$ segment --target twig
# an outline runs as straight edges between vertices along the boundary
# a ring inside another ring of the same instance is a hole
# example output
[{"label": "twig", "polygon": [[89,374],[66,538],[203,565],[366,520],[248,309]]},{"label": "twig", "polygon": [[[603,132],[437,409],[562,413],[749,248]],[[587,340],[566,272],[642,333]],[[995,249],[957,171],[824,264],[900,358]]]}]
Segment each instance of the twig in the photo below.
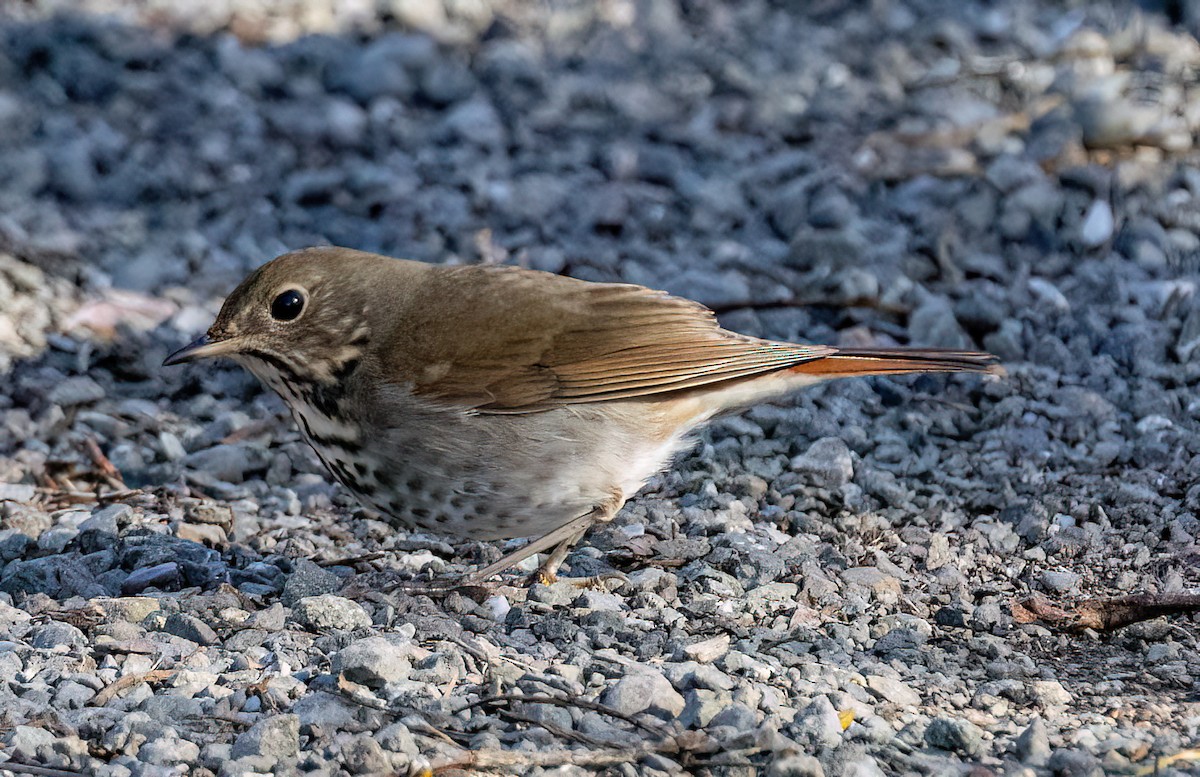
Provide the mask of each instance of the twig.
[{"label": "twig", "polygon": [[1135,774],[1139,777],[1145,777],[1149,775],[1158,775],[1160,771],[1181,761],[1193,761],[1200,760],[1200,749],[1193,748],[1182,751],[1169,756],[1156,757],[1153,764],[1140,768]]},{"label": "twig", "polygon": [[545,704],[562,707],[583,709],[597,712],[626,722],[658,737],[667,737],[667,733],[663,728],[640,721],[632,716],[601,704],[581,699],[566,699],[544,695],[498,695],[483,698],[458,708],[451,714],[455,715],[473,708],[501,702],[520,702],[524,704]]},{"label": "twig", "polygon": [[1057,606],[1044,597],[1037,595],[1012,605],[1012,616],[1017,623],[1040,622],[1055,630],[1073,632],[1088,629],[1099,631],[1111,631],[1139,622],[1165,616],[1200,611],[1200,594],[1179,593],[1175,594],[1139,594],[1123,597],[1087,599],[1065,608]]},{"label": "twig", "polygon": [[316,564],[321,567],[340,566],[351,566],[359,563],[363,563],[376,560],[387,555],[383,552],[373,552],[353,557],[335,559],[330,559],[319,561]]},{"label": "twig", "polygon": [[350,681],[340,674],[337,683],[338,696],[346,701],[364,708],[380,712],[396,718],[406,715],[413,715],[418,716],[429,731],[425,735],[442,740],[454,746],[460,746],[458,742],[451,738],[451,734],[463,734],[456,731],[446,732],[439,728],[429,721],[427,713],[414,707],[400,707],[391,705],[384,701],[373,696],[368,696],[366,688]]},{"label": "twig", "polygon": [[83,446],[92,462],[97,468],[100,474],[110,481],[110,485],[114,485],[111,481],[119,482],[121,489],[126,487],[122,475],[119,470],[108,458],[100,448],[94,436],[88,435],[83,441]]},{"label": "twig", "polygon": [[562,739],[570,740],[593,747],[602,748],[608,748],[620,746],[616,743],[596,738],[570,729],[566,729],[549,721],[538,720],[522,714],[507,710],[503,710],[499,713],[507,719],[516,722],[521,722],[541,727],[550,733]]},{"label": "twig", "polygon": [[430,764],[431,773],[436,773],[453,769],[494,769],[531,766],[552,767],[569,765],[589,767],[596,767],[635,762],[643,756],[658,751],[652,746],[641,745],[636,747],[587,751],[571,751],[565,750],[528,752],[496,749],[484,749],[464,752],[460,755],[437,760]]},{"label": "twig", "polygon": [[143,489],[129,489],[122,491],[118,490],[103,494],[98,491],[87,491],[75,489],[45,488],[38,490],[51,501],[72,500],[82,502],[89,502],[116,501],[143,494]]},{"label": "twig", "polygon": [[100,707],[104,706],[123,691],[144,682],[149,683],[158,682],[167,678],[172,674],[173,670],[156,669],[142,673],[126,675],[118,679],[100,691],[90,702],[88,706]]},{"label": "twig", "polygon": [[0,763],[0,772],[8,771],[17,774],[39,775],[43,777],[82,777],[83,773],[78,771],[53,768],[25,764],[15,763],[10,761]]}]

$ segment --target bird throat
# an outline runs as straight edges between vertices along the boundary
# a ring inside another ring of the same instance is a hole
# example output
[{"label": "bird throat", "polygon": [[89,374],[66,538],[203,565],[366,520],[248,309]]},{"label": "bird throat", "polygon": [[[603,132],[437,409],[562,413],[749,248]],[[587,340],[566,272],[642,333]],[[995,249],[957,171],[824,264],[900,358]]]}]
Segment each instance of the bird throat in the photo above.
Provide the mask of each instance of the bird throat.
[{"label": "bird throat", "polygon": [[370,485],[361,481],[356,464],[361,455],[363,444],[361,427],[347,406],[348,382],[359,365],[360,357],[356,351],[329,369],[331,379],[321,380],[302,377],[287,365],[274,358],[264,358],[257,354],[245,354],[238,360],[266,385],[281,397],[291,412],[304,437],[328,470],[348,488],[361,494],[370,489]]}]

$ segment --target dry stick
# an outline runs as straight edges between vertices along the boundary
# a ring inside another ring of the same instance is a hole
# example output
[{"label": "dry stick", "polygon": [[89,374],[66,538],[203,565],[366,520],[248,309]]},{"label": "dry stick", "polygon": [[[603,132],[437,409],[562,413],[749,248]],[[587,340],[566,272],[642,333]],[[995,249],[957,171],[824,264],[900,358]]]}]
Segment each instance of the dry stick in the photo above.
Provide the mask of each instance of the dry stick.
[{"label": "dry stick", "polygon": [[1076,603],[1068,608],[1059,607],[1044,597],[1034,596],[1012,605],[1013,619],[1020,623],[1041,622],[1060,631],[1080,631],[1088,629],[1099,631],[1111,631],[1135,623],[1163,616],[1195,612],[1200,610],[1200,594],[1180,593],[1176,594],[1138,594],[1124,597],[1088,599]]},{"label": "dry stick", "polygon": [[377,711],[398,718],[404,715],[414,715],[422,719],[422,723],[430,730],[425,734],[442,740],[456,747],[461,747],[449,734],[458,734],[466,736],[464,732],[452,731],[448,733],[433,725],[429,720],[425,712],[416,708],[408,707],[399,710],[381,699],[363,697],[352,682],[345,680],[344,676],[339,675],[337,687],[339,697],[346,701],[364,708]]},{"label": "dry stick", "polygon": [[173,674],[174,670],[155,669],[143,673],[127,675],[120,678],[100,691],[90,702],[88,706],[100,707],[104,706],[112,699],[125,690],[143,682],[150,683],[161,681]]},{"label": "dry stick", "polygon": [[82,772],[24,764],[10,762],[0,762],[0,772],[8,771],[17,774],[39,775],[43,777],[82,777]]},{"label": "dry stick", "polygon": [[599,739],[580,732],[564,728],[549,721],[540,721],[528,716],[511,711],[501,711],[500,715],[511,721],[539,726],[559,738],[575,741],[582,744],[598,748],[611,748],[620,747],[619,743]]},{"label": "dry stick", "polygon": [[319,567],[341,566],[351,566],[360,563],[373,561],[386,556],[385,552],[373,552],[353,557],[323,560],[316,563]]},{"label": "dry stick", "polygon": [[122,491],[115,491],[103,494],[93,491],[87,491],[75,489],[57,488],[53,489],[40,489],[42,493],[49,499],[53,501],[68,500],[72,503],[83,502],[117,501],[145,493],[142,489],[129,489]]},{"label": "dry stick", "polygon": [[89,435],[84,439],[83,444],[85,450],[94,465],[104,477],[119,482],[121,487],[125,487],[123,477],[119,470],[108,458],[100,448],[94,436]]},{"label": "dry stick", "polygon": [[468,704],[454,711],[452,715],[477,707],[500,702],[519,702],[527,704],[546,704],[569,708],[573,707],[593,711],[622,720],[658,737],[666,738],[670,735],[660,727],[642,722],[632,716],[598,703],[580,699],[564,699],[552,696],[540,695],[523,696],[519,695],[500,695],[483,698]]},{"label": "dry stick", "polygon": [[429,766],[432,773],[453,769],[487,769],[536,766],[551,767],[568,765],[594,767],[635,762],[643,756],[655,752],[655,748],[642,746],[617,750],[613,749],[601,751],[570,751],[564,750],[527,752],[493,749],[485,749],[465,752],[460,755],[435,761]]}]

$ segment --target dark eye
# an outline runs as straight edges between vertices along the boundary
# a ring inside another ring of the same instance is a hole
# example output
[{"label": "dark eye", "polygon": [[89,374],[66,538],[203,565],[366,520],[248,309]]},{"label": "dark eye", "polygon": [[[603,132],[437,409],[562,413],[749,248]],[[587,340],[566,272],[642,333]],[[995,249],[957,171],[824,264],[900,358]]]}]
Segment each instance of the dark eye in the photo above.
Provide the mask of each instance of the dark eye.
[{"label": "dark eye", "polygon": [[281,321],[291,321],[298,317],[304,308],[305,298],[301,292],[296,290],[287,290],[278,295],[271,304],[271,314],[274,319]]}]

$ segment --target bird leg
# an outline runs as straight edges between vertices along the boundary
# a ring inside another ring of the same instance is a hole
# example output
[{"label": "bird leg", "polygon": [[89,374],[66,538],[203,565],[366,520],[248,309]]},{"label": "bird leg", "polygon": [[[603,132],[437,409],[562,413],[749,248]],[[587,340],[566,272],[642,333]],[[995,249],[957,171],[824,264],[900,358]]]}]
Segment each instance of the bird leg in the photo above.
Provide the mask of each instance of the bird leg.
[{"label": "bird leg", "polygon": [[584,535],[589,527],[587,527],[565,540],[555,547],[529,579],[529,584],[538,583],[549,585],[556,581],[558,569],[571,549]]},{"label": "bird leg", "polygon": [[497,561],[463,579],[463,585],[479,585],[491,576],[510,568],[532,555],[554,548],[529,581],[547,583],[555,581],[557,570],[570,550],[595,523],[609,522],[614,517],[624,503],[623,495],[614,492],[612,497],[583,515],[531,541],[524,546],[506,555]]}]

